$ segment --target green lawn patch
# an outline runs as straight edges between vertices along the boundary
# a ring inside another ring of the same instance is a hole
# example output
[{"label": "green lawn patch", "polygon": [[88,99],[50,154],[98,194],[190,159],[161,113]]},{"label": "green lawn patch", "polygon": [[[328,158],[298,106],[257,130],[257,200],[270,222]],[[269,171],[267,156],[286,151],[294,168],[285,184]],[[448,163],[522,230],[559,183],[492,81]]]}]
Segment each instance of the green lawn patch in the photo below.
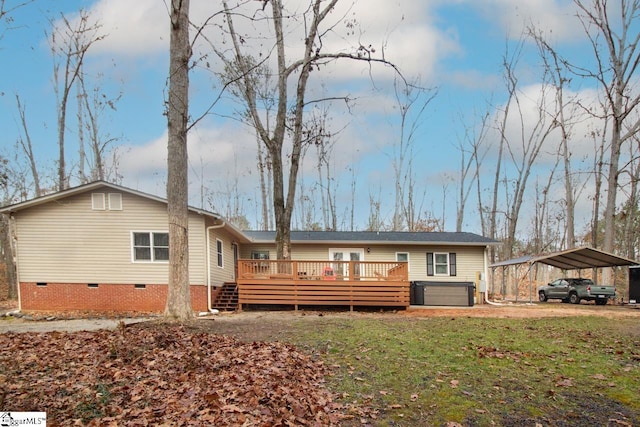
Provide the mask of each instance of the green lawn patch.
[{"label": "green lawn patch", "polygon": [[291,340],[296,344],[316,354],[334,369],[329,381],[330,389],[341,395],[343,401],[373,408],[374,425],[443,425],[449,422],[472,425],[554,425],[565,423],[572,425],[640,424],[640,345],[638,320],[592,317],[541,319],[432,318],[418,319],[396,318],[328,318],[310,328],[308,321],[298,322]]}]

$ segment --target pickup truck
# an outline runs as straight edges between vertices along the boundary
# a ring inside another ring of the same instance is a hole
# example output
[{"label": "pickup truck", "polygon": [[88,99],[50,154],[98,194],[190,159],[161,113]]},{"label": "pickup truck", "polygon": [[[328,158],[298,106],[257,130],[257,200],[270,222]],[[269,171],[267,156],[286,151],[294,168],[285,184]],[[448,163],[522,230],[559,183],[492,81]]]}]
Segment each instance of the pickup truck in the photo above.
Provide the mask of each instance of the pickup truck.
[{"label": "pickup truck", "polygon": [[615,286],[608,286],[596,285],[591,279],[579,278],[562,278],[553,281],[545,286],[540,287],[538,291],[539,301],[545,302],[551,299],[560,299],[564,302],[569,302],[573,304],[579,304],[581,300],[594,300],[597,305],[605,305],[610,298],[615,298]]}]

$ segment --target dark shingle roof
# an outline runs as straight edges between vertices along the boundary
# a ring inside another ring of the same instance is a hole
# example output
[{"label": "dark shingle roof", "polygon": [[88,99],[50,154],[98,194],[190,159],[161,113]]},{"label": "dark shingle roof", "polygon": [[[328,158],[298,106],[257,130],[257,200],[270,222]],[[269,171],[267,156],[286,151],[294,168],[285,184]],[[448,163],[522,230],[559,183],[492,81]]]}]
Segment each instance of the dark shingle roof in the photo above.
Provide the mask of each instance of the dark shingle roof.
[{"label": "dark shingle roof", "polygon": [[[342,243],[340,242],[371,244],[434,244],[475,246],[493,245],[500,242],[472,233],[464,232],[395,232],[355,231],[351,232],[345,231],[291,231],[291,243]],[[245,235],[253,242],[274,243],[276,231],[245,231]]]}]

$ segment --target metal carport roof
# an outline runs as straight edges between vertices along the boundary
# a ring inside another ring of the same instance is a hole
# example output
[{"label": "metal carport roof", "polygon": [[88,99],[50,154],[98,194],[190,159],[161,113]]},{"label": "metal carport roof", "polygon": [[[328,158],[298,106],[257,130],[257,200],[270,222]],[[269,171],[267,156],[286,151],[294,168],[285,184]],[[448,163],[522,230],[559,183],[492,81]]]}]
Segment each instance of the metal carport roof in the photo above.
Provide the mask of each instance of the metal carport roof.
[{"label": "metal carport roof", "polygon": [[582,247],[538,256],[526,256],[500,262],[490,265],[489,268],[529,263],[533,264],[538,262],[556,267],[565,270],[571,270],[580,269],[638,265],[640,262],[625,258],[596,249],[588,247]]},{"label": "metal carport roof", "polygon": [[537,263],[542,263],[565,270],[574,270],[590,268],[599,268],[638,265],[640,262],[625,258],[596,249],[588,247],[582,247],[551,253],[544,255],[530,255],[503,261],[495,263],[489,266],[490,268],[505,267],[524,264],[528,265],[529,275],[529,301],[532,302],[533,282],[531,275],[532,273],[532,267]]}]

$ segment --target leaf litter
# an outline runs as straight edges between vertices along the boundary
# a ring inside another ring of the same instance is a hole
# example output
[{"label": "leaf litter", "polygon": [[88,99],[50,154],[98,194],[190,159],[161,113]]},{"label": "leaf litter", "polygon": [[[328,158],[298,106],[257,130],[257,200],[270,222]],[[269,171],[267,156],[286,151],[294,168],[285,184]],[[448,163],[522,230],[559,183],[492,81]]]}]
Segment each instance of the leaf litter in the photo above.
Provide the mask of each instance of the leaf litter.
[{"label": "leaf litter", "polygon": [[172,425],[187,426],[196,425],[323,426],[338,425],[356,416],[367,415],[368,409],[348,406],[334,401],[335,397],[325,386],[325,376],[330,375],[332,368],[299,351],[293,346],[278,342],[244,342],[228,336],[187,331],[184,326],[158,323],[156,327],[128,328],[123,324],[116,330],[101,330],[92,332],[9,333],[0,335],[0,383],[5,385],[0,393],[0,407],[5,411],[47,411],[48,425]]}]

